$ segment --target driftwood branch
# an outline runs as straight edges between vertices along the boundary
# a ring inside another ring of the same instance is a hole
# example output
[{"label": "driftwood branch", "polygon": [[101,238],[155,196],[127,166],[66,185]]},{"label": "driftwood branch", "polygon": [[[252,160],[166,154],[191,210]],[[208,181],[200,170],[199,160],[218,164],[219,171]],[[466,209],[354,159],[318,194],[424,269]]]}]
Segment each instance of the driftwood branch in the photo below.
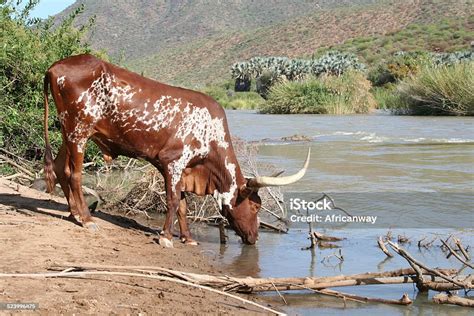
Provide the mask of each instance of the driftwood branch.
[{"label": "driftwood branch", "polygon": [[313,232],[313,233],[316,239],[317,239],[321,241],[341,241],[345,239],[343,238],[342,238],[331,236],[325,235],[316,231]]},{"label": "driftwood branch", "polygon": [[463,298],[456,295],[440,293],[433,297],[433,302],[434,302],[438,304],[450,304],[457,305],[465,307],[474,307],[474,300],[466,298]]},{"label": "driftwood branch", "polygon": [[320,293],[325,294],[333,294],[334,296],[344,298],[342,299],[347,299],[347,298],[359,301],[364,303],[369,302],[374,302],[387,304],[402,305],[407,305],[412,304],[412,299],[411,301],[407,294],[403,294],[403,296],[398,300],[385,299],[361,296],[327,289],[324,289],[319,291]]},{"label": "driftwood branch", "polygon": [[278,233],[284,233],[284,234],[288,233],[288,229],[282,228],[271,224],[263,221],[260,221],[260,227],[263,228],[269,229],[274,231]]},{"label": "driftwood branch", "polygon": [[445,240],[440,239],[443,244],[448,250],[452,255],[465,265],[473,269],[474,269],[474,265],[472,263],[468,262],[461,257],[461,256],[457,254],[455,250],[450,247],[449,243],[444,241]]},{"label": "driftwood branch", "polygon": [[[289,278],[239,278],[227,276],[215,276],[177,271],[168,269],[151,266],[119,266],[87,264],[61,264],[54,267],[62,269],[74,267],[78,269],[113,270],[147,270],[162,274],[171,277],[176,277],[187,281],[206,286],[222,289],[226,291],[242,292],[249,293],[254,292],[275,291],[275,287],[278,291],[301,290],[302,286],[306,288],[319,290],[324,288],[376,284],[396,284],[413,283],[415,272],[413,269],[402,269],[383,272],[367,273],[351,275],[346,276],[342,275],[329,277],[311,277]],[[435,281],[443,283],[441,279],[435,277],[426,270],[426,281]],[[445,274],[454,274],[457,270],[438,269],[437,272]]]},{"label": "driftwood branch", "polygon": [[456,245],[463,255],[468,262],[469,260],[470,262],[471,258],[467,251],[463,246],[460,239],[456,238],[453,238],[453,240]]},{"label": "driftwood branch", "polygon": [[389,252],[385,245],[385,243],[384,243],[382,238],[381,235],[378,239],[378,245],[379,247],[387,257],[393,257],[393,254]]},{"label": "driftwood branch", "polygon": [[0,155],[0,159],[4,160],[6,162],[12,166],[18,169],[27,175],[33,178],[35,177],[34,173],[22,166],[17,163],[11,159],[4,155]]},{"label": "driftwood branch", "polygon": [[471,256],[467,253],[467,249],[462,245],[461,240],[457,238],[453,238],[454,242],[458,248],[459,250],[467,261],[471,261]]},{"label": "driftwood branch", "polygon": [[465,280],[454,279],[447,275],[442,273],[436,269],[432,269],[428,267],[424,264],[418,261],[410,254],[406,250],[394,243],[388,240],[389,245],[391,246],[393,250],[406,259],[409,264],[416,270],[420,283],[425,283],[423,278],[421,269],[423,269],[431,274],[447,281],[460,287],[466,289],[470,289],[474,288],[473,283],[471,282],[464,282]]}]

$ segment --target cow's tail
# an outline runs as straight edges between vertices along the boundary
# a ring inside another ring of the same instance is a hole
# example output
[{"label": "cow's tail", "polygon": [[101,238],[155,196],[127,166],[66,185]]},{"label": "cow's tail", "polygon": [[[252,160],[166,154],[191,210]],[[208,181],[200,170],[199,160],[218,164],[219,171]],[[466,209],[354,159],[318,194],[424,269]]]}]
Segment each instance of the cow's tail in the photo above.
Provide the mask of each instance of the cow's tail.
[{"label": "cow's tail", "polygon": [[54,170],[54,163],[53,159],[51,146],[49,141],[48,128],[48,123],[49,109],[48,100],[49,88],[50,76],[48,71],[44,78],[44,87],[43,91],[45,111],[44,114],[44,128],[45,150],[44,160],[45,166],[44,164],[45,179],[47,192],[51,193],[54,189],[56,182],[56,176]]}]

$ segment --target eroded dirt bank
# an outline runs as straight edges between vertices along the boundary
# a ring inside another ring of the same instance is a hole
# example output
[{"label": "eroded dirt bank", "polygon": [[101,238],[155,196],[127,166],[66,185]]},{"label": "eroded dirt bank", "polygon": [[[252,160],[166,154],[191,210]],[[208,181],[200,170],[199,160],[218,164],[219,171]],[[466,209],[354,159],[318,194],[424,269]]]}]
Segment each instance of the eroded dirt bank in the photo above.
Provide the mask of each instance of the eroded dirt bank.
[{"label": "eroded dirt bank", "polygon": [[[0,272],[9,273],[47,272],[48,268],[55,264],[66,263],[89,263],[113,265],[152,265],[186,271],[212,274],[224,272],[211,265],[203,255],[199,247],[185,246],[176,241],[174,249],[164,249],[155,242],[157,236],[150,229],[124,217],[99,212],[96,217],[101,230],[97,233],[91,233],[67,219],[67,206],[65,200],[57,197],[50,201],[50,195],[0,179]],[[16,278],[0,279],[0,303],[16,302],[39,303],[40,314],[79,313],[100,314],[104,313],[123,314],[205,314],[229,314],[262,312],[255,307],[245,305],[230,298],[168,282],[129,277],[103,277],[95,276],[88,279],[32,279]]]}]

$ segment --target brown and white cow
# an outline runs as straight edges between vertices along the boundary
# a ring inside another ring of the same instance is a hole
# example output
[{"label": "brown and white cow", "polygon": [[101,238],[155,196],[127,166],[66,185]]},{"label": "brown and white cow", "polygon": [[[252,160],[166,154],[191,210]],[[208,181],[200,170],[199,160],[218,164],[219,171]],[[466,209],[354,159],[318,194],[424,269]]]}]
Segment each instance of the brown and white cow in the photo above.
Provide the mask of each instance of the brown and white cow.
[{"label": "brown and white cow", "polygon": [[[234,152],[224,110],[215,100],[201,93],[164,84],[144,77],[88,55],[78,55],[61,60],[53,64],[46,73],[44,81],[45,115],[45,174],[49,193],[53,190],[55,183],[59,182],[68,201],[70,213],[86,227],[95,230],[99,228],[93,221],[81,191],[81,174],[86,141],[90,138],[99,146],[107,161],[120,155],[147,160],[161,172],[165,180],[168,210],[160,242],[167,247],[172,247],[172,228],[174,215],[177,211],[182,242],[193,244],[197,243],[191,238],[186,219],[186,205],[183,192],[193,192],[199,195],[213,194],[221,206],[221,211],[244,243],[254,244],[258,236],[258,221],[257,214],[262,203],[257,193],[259,187],[271,185],[285,185],[299,180],[305,173],[309,160],[309,153],[303,169],[293,176],[275,178],[269,177],[244,178]],[[63,143],[54,164],[48,137],[48,98],[49,86],[56,105],[62,133]]]}]

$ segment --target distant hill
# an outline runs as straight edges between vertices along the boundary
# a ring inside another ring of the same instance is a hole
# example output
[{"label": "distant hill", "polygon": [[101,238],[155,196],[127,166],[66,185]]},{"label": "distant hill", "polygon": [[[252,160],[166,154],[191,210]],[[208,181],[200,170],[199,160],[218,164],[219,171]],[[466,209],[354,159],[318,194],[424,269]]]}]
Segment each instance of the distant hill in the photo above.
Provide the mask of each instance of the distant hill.
[{"label": "distant hill", "polygon": [[86,11],[79,17],[80,24],[95,14],[96,24],[92,39],[93,47],[106,50],[113,56],[124,55],[126,65],[131,69],[166,82],[190,86],[201,86],[206,83],[218,81],[228,76],[231,63],[258,55],[311,56],[318,48],[338,45],[357,37],[378,36],[398,31],[413,23],[421,24],[434,23],[443,17],[457,17],[463,19],[472,14],[473,0],[402,0],[398,1],[376,0],[266,0],[139,0],[135,1],[119,0],[80,0],[58,15],[62,17],[83,2]]}]

